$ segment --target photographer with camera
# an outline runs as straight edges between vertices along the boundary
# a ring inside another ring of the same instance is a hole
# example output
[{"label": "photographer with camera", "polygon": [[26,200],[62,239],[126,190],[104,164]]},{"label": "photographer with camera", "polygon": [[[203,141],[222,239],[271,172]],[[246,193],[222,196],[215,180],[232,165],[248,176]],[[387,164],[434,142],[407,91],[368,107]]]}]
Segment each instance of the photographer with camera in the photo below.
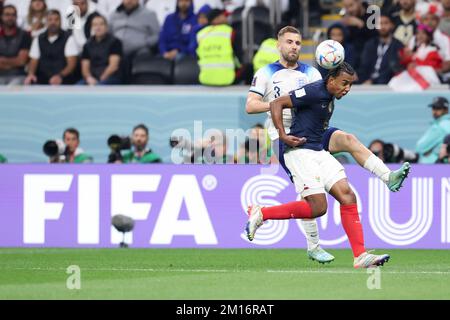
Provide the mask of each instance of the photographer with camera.
[{"label": "photographer with camera", "polygon": [[450,163],[450,134],[444,138],[443,143],[441,146],[440,152],[439,153],[439,157],[436,163],[441,163],[446,164]]},{"label": "photographer with camera", "polygon": [[83,149],[79,147],[80,141],[80,135],[78,130],[74,128],[69,128],[64,131],[63,136],[63,141],[59,140],[50,140],[45,143],[43,147],[43,151],[49,158],[49,163],[92,163],[93,159],[91,155],[85,154]]},{"label": "photographer with camera", "polygon": [[[160,163],[162,162],[159,156],[152,152],[152,150],[147,148],[149,137],[149,132],[147,127],[143,124],[138,124],[133,130],[131,139],[128,137],[120,137],[116,135],[111,136],[108,140],[108,144],[111,150],[108,160],[108,163]],[[130,150],[123,154],[121,153],[126,150]]]},{"label": "photographer with camera", "polygon": [[387,163],[401,163],[405,162],[416,163],[419,159],[417,154],[407,149],[402,148],[396,144],[392,143],[387,143],[379,139],[376,139],[371,142],[368,147],[370,151],[384,162]]}]

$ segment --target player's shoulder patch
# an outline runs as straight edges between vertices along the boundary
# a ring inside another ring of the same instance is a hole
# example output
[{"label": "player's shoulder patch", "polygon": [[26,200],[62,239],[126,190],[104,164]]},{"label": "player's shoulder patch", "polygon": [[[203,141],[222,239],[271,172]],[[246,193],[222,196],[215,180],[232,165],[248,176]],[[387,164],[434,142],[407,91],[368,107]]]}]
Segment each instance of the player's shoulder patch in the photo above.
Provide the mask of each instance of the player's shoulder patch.
[{"label": "player's shoulder patch", "polygon": [[251,85],[252,86],[256,86],[257,78],[257,76],[255,75],[252,80]]},{"label": "player's shoulder patch", "polygon": [[296,98],[300,98],[306,95],[305,89],[303,88],[295,90],[295,96]]}]

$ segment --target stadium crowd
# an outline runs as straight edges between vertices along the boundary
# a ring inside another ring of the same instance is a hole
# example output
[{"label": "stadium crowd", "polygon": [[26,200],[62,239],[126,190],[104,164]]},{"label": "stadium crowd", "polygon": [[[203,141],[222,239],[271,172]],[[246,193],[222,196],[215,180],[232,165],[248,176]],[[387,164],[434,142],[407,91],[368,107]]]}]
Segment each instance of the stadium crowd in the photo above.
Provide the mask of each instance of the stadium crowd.
[{"label": "stadium crowd", "polygon": [[[154,62],[162,69],[172,69],[185,60],[198,62],[200,70],[193,83],[223,86],[240,83],[249,84],[253,73],[263,63],[277,58],[276,43],[272,37],[278,26],[273,26],[266,38],[258,40],[253,62],[244,60],[242,49],[242,25],[230,22],[233,14],[244,8],[267,8],[271,5],[269,0],[217,0],[213,1],[193,0],[0,0],[0,84],[6,85],[29,84],[118,84],[143,83],[132,76],[140,70],[133,68],[135,61]],[[429,3],[421,0],[392,0],[378,1],[342,0],[342,18],[327,29],[326,37],[341,42],[346,50],[346,60],[356,68],[360,84],[387,84],[395,76],[414,67],[430,67],[422,72],[433,73],[440,82],[448,82],[450,78],[450,0]],[[283,12],[282,23],[300,26],[298,1],[282,0],[281,7]],[[310,1],[310,19],[313,26],[321,27],[321,20],[313,18],[328,12],[318,3],[334,1]],[[366,8],[373,3],[381,5],[381,18],[379,28],[368,28],[373,18]],[[264,36],[268,32],[258,28],[258,33]],[[190,63],[193,73],[197,67]],[[172,78],[167,83],[177,83]]]}]

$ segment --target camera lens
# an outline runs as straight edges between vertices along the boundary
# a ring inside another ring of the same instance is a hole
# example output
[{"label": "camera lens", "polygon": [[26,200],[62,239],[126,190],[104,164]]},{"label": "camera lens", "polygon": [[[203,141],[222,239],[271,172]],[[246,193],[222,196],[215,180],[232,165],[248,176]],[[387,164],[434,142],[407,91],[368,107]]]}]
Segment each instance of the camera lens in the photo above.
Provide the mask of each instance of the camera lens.
[{"label": "camera lens", "polygon": [[48,140],[44,145],[43,148],[44,155],[45,154],[49,157],[53,157],[57,155],[58,155],[59,149],[57,144],[56,141],[52,140]]}]

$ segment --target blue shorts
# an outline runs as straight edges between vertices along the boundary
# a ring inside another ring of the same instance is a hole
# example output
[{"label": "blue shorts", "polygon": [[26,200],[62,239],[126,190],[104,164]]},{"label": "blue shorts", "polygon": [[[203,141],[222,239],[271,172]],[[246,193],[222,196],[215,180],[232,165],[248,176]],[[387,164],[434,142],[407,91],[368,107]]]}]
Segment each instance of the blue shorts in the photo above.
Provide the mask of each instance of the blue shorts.
[{"label": "blue shorts", "polygon": [[[284,149],[285,147],[283,143],[279,143],[279,139],[273,141],[273,145],[274,147],[273,149],[279,160],[280,165],[281,165],[291,180],[292,182],[293,180],[292,175],[288,168],[286,166],[284,159]],[[341,129],[330,127],[325,131],[325,132],[322,138],[322,144],[324,148],[325,151],[329,151],[329,145],[332,134],[336,131]]]}]

